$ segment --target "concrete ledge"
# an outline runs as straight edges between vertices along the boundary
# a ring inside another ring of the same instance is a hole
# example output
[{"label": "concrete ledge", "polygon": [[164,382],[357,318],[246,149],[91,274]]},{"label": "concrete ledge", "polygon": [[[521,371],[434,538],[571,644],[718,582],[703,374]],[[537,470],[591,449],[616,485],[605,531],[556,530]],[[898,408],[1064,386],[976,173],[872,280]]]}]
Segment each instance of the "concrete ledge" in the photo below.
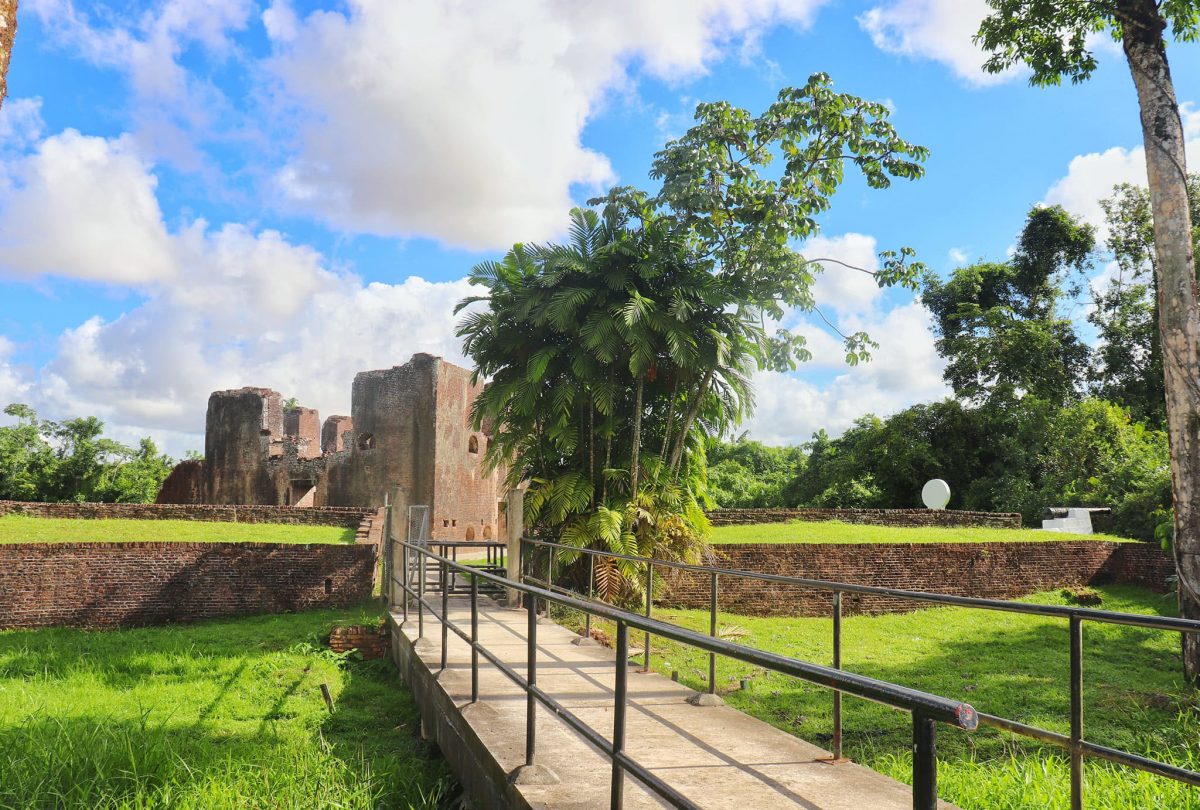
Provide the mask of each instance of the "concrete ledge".
[{"label": "concrete ledge", "polygon": [[486,720],[496,716],[495,709],[485,703],[467,704],[460,710],[438,681],[437,673],[426,666],[409,638],[390,615],[393,658],[422,713],[422,727],[430,740],[436,743],[473,805],[482,808],[513,808],[517,810],[532,810],[531,806],[471,726],[470,718]]}]

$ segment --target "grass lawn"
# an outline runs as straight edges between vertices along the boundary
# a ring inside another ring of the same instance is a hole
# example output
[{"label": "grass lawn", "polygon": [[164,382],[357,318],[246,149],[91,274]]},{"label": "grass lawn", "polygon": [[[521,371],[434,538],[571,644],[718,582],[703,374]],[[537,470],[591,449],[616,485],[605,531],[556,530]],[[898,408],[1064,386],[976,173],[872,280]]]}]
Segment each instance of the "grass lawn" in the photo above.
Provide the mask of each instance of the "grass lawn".
[{"label": "grass lawn", "polygon": [[[375,623],[380,611],[365,608],[213,621],[159,628],[97,632],[62,629],[0,632],[0,807],[109,808],[433,808],[446,804],[452,785],[445,763],[417,739],[418,718],[412,698],[389,661],[349,662],[319,645],[333,623]],[[328,683],[337,709],[329,715],[319,691],[319,684]]]},{"label": "grass lawn", "polygon": [[967,543],[990,542],[1052,542],[1090,540],[1122,542],[1137,542],[1128,539],[1106,534],[1083,535],[1045,531],[1034,529],[911,527],[897,527],[849,524],[838,521],[818,522],[793,521],[788,523],[720,526],[713,527],[710,542],[716,544],[739,543],[824,543]]},{"label": "grass lawn", "polygon": [[337,527],[278,524],[214,522],[175,520],[92,519],[46,518],[17,515],[0,516],[0,544],[25,543],[119,542],[169,541],[176,542],[257,542],[280,543],[354,543],[355,530]]},{"label": "grass lawn", "polygon": [[[906,614],[846,617],[843,626],[843,668],[971,703],[979,710],[1068,733],[1068,641],[1066,620],[959,608],[937,608]],[[1186,689],[1181,676],[1178,634],[1084,623],[1085,737],[1091,741],[1151,756],[1195,770],[1200,769],[1200,713],[1196,694]],[[1069,807],[1069,771],[1063,751],[989,729],[968,733],[938,725],[939,795],[967,810],[1040,810]],[[718,688],[730,705],[826,748],[833,728],[830,691],[735,662],[718,659]],[[847,696],[844,705],[844,748],[849,757],[905,782],[911,782],[911,722],[909,714]],[[1090,810],[1137,808],[1200,808],[1200,791],[1151,775],[1089,759],[1086,768],[1086,807]],[[808,618],[757,618],[723,615],[719,621],[740,643],[825,664],[831,661],[831,620]],[[655,638],[655,667],[665,674],[677,668],[682,684],[706,690],[707,654]],[[1174,598],[1131,587],[1099,587],[1105,609],[1174,616]],[[707,633],[707,612],[657,609],[655,617]],[[1058,592],[1034,595],[1028,601],[1063,603]],[[738,691],[739,678],[752,677],[750,690]]]}]

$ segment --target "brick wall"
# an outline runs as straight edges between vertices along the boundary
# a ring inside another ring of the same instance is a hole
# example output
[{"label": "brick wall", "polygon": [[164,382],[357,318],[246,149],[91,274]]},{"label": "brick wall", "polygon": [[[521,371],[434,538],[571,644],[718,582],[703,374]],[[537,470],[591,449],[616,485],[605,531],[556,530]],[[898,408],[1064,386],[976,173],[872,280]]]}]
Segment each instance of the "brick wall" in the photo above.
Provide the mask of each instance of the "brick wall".
[{"label": "brick wall", "polygon": [[0,628],[35,628],[66,625],[93,629],[147,625],[223,616],[286,612],[356,604],[370,597],[377,553],[375,545],[229,543],[136,543],[26,544],[0,545]]},{"label": "brick wall", "polygon": [[804,508],[800,509],[716,509],[707,514],[713,526],[746,525],[800,521],[839,521],[847,523],[892,526],[939,527],[976,527],[1021,528],[1021,515],[1017,513],[980,512],[957,510],[901,509],[825,509]]},{"label": "brick wall", "polygon": [[[1157,547],[1148,544],[1083,541],[1079,542],[1052,542],[925,544],[733,544],[715,547],[712,565],[739,570],[891,588],[987,598],[1014,599],[1038,591],[1076,585],[1123,583],[1164,590],[1166,578],[1174,573],[1173,561]],[[724,577],[719,580],[721,610],[748,615],[828,616],[832,602],[828,592],[758,580]],[[667,606],[708,609],[710,582],[708,575],[682,571],[663,571],[662,591],[657,600]],[[843,594],[843,610],[847,614],[897,612],[922,608],[922,603],[882,596]]]},{"label": "brick wall", "polygon": [[20,514],[38,517],[94,519],[117,518],[148,520],[162,519],[252,523],[271,523],[338,526],[346,528],[358,528],[365,517],[374,513],[374,509],[354,507],[286,507],[255,505],[141,504],[83,503],[43,503],[8,501],[0,501],[0,516],[7,514]]}]

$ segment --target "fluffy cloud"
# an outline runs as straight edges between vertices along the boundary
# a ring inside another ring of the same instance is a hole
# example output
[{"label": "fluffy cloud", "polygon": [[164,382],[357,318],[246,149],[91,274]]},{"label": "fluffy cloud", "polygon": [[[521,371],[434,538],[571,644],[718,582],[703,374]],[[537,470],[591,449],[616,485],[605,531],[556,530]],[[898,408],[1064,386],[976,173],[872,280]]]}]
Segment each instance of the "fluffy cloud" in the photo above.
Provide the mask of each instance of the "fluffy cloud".
[{"label": "fluffy cloud", "polygon": [[944,363],[935,350],[931,323],[928,313],[920,303],[914,302],[868,318],[855,319],[852,326],[869,332],[880,344],[871,361],[854,367],[847,367],[828,385],[819,385],[800,376],[761,371],[755,378],[757,409],[747,426],[752,436],[769,444],[792,444],[807,441],[816,430],[823,428],[835,435],[849,427],[856,418],[868,413],[885,416],[913,404],[942,398],[950,393],[942,378]]},{"label": "fluffy cloud", "polygon": [[262,18],[278,52],[269,65],[278,82],[278,103],[298,121],[298,152],[275,177],[284,203],[350,231],[394,235],[427,235],[447,243],[483,248],[548,237],[562,230],[574,185],[597,189],[615,178],[606,157],[582,145],[581,131],[612,92],[631,89],[630,66],[665,80],[681,80],[702,73],[730,47],[742,48],[774,23],[806,25],[823,0],[595,0],[573,3],[533,0],[522,4],[368,0],[353,0],[345,13],[318,11],[300,19],[285,0],[276,0]]},{"label": "fluffy cloud", "polygon": [[803,243],[802,254],[811,261],[826,259],[832,260],[821,264],[823,271],[815,277],[813,293],[819,307],[829,307],[840,315],[868,312],[878,301],[883,293],[872,275],[853,268],[869,271],[878,271],[878,251],[875,237],[852,232],[833,237],[818,236]]},{"label": "fluffy cloud", "polygon": [[0,207],[0,275],[23,277],[51,274],[105,282],[133,283],[168,278],[174,273],[176,263],[155,195],[156,180],[135,153],[127,136],[113,140],[84,136],[71,129],[42,141],[36,151],[4,168],[4,192]]},{"label": "fluffy cloud", "polygon": [[[1105,217],[1099,201],[1110,196],[1114,185],[1122,183],[1146,185],[1147,179],[1144,146],[1128,148],[1116,146],[1102,152],[1080,155],[1071,160],[1066,175],[1051,186],[1044,199],[1045,204],[1060,204],[1070,212],[1103,230]],[[1181,104],[1186,141],[1187,160],[1193,172],[1200,163],[1200,111],[1193,102]]]},{"label": "fluffy cloud", "polygon": [[887,52],[919,59],[928,59],[944,63],[960,78],[972,85],[989,85],[1005,81],[1013,76],[1011,71],[1000,74],[987,74],[981,69],[988,56],[973,41],[973,37],[990,10],[986,0],[895,0],[889,3],[873,7],[859,17],[859,24],[871,37],[875,46]]}]

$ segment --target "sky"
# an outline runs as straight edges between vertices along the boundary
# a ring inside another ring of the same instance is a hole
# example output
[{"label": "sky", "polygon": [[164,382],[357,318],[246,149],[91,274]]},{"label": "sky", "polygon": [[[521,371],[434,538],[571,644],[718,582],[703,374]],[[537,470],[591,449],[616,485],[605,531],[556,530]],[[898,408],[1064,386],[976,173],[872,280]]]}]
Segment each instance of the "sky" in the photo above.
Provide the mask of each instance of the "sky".
[{"label": "sky", "polygon": [[[907,246],[942,276],[967,262],[1005,259],[1031,205],[1056,203],[1101,227],[1100,201],[1116,182],[1145,182],[1136,98],[1124,59],[1111,41],[1095,43],[1101,66],[1088,83],[1031,89],[1023,71],[986,75],[971,37],[988,8],[983,0],[517,0],[352,0],[346,3],[234,0],[84,3],[67,0],[21,0],[7,98],[0,113],[0,403],[27,402],[49,419],[96,414],[121,441],[149,435],[174,456],[201,448],[208,393],[247,385],[270,387],[326,414],[349,413],[350,382],[357,371],[400,364],[419,351],[464,364],[452,309],[471,289],[464,279],[475,262],[500,256],[512,243],[553,240],[564,233],[569,209],[619,183],[654,189],[646,173],[657,149],[686,130],[697,102],[723,99],[757,114],[786,86],[802,85],[813,72],[829,73],[837,90],[887,103],[900,136],[931,149],[925,178],[878,191],[848,178],[802,253],[877,267],[877,252]],[[768,444],[800,443],[821,427],[836,435],[865,413],[886,414],[947,395],[928,314],[909,290],[879,290],[868,277],[831,266],[816,281],[817,301],[844,331],[866,330],[879,344],[871,362],[848,368],[837,337],[805,315],[791,312],[785,322],[807,336],[815,358],[792,374],[760,373],[755,377],[757,410],[743,428]],[[1168,48],[1194,165],[1200,165],[1200,44]],[[1092,272],[1102,285],[1107,267],[1099,260]]]}]

